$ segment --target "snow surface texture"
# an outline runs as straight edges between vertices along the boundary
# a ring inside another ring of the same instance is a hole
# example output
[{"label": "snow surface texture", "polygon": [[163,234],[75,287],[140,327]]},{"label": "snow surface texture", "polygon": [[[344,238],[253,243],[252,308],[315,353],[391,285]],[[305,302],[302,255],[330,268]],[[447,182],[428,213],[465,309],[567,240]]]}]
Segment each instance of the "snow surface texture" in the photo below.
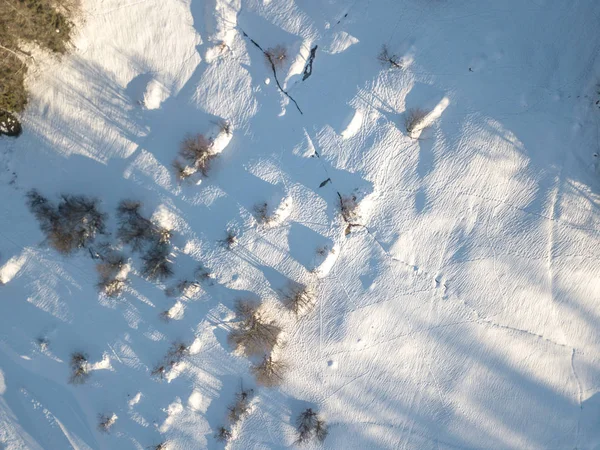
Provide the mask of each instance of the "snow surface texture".
[{"label": "snow surface texture", "polygon": [[[251,411],[237,426],[228,449],[275,449],[295,446],[294,417],[310,406],[330,424],[325,449],[600,449],[600,170],[598,161],[600,48],[599,1],[289,0],[83,0],[85,19],[79,27],[72,55],[30,75],[31,101],[23,120],[25,133],[18,139],[1,138],[0,291],[0,449],[144,449],[168,440],[171,449],[223,448],[213,437],[241,385],[255,390]],[[86,250],[65,258],[49,248],[23,197],[32,187],[55,201],[62,192],[100,197],[114,233],[116,204],[124,197],[143,201],[143,214],[172,229],[175,277],[161,286],[138,277],[139,259],[135,256],[125,293],[116,300],[98,296],[94,263]],[[235,299],[261,297],[283,329],[285,344],[277,351],[290,367],[284,382],[276,388],[255,387],[248,359],[235,354],[227,342]],[[221,119],[231,122],[233,135],[200,185],[176,181],[171,165],[185,134],[208,133]],[[280,293],[292,282],[317,284],[316,310],[297,320],[280,308]],[[178,299],[165,296],[163,289],[191,276],[199,262],[212,271],[211,282]],[[190,345],[189,354],[161,381],[149,374],[177,339]],[[76,350],[88,354],[90,377],[84,385],[68,385],[70,354]],[[340,215],[338,193],[360,202],[350,228]],[[273,72],[260,48],[287,47],[288,59]],[[268,227],[257,223],[254,206],[267,201],[278,216]],[[382,67],[376,59],[383,44],[402,61],[403,69]],[[406,133],[406,111],[418,108],[427,113],[417,131]],[[221,244],[228,228],[238,231],[237,244],[229,251]],[[97,429],[100,414],[118,417],[107,433]],[[317,45],[309,78],[301,69]]]}]

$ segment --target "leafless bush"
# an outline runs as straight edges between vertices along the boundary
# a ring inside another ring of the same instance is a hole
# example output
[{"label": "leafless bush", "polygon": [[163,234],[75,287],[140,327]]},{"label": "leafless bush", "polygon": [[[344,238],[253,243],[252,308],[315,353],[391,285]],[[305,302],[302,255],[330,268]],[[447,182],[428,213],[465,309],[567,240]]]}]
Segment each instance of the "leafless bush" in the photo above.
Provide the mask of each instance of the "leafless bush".
[{"label": "leafless bush", "polygon": [[385,67],[392,68],[402,69],[403,67],[401,60],[397,55],[391,54],[386,44],[384,44],[377,58],[380,63]]},{"label": "leafless bush", "polygon": [[275,67],[278,68],[284,65],[288,58],[287,49],[282,45],[278,45],[267,49],[264,56],[268,59],[266,60]]},{"label": "leafless bush", "polygon": [[360,218],[359,213],[359,206],[356,195],[344,196],[339,195],[340,203],[340,210],[343,218],[345,222],[349,224],[353,224],[357,222]]},{"label": "leafless bush", "polygon": [[102,261],[95,266],[99,274],[99,281],[97,285],[101,293],[102,293],[109,297],[116,297],[122,292],[126,285],[126,280],[122,278],[121,273],[126,264],[126,259],[124,255],[118,252],[111,251],[103,256],[101,254]]},{"label": "leafless bush", "polygon": [[87,360],[87,356],[81,352],[76,352],[71,355],[71,359],[70,364],[72,372],[71,371],[70,383],[75,384],[82,384],[86,382],[89,377],[89,364]]},{"label": "leafless bush", "polygon": [[219,131],[228,135],[232,135],[232,127],[231,123],[227,120],[222,120],[218,121]]},{"label": "leafless bush", "polygon": [[255,216],[257,220],[260,224],[267,225],[273,221],[273,217],[269,212],[269,205],[265,202],[255,204],[254,208]]},{"label": "leafless bush", "polygon": [[172,316],[170,310],[164,310],[166,311],[162,311],[159,315],[159,318],[165,322],[169,322],[172,318]]},{"label": "leafless bush", "polygon": [[236,395],[235,402],[228,407],[228,417],[231,424],[234,425],[245,417],[249,413],[250,409],[250,403],[255,392],[251,389],[245,390],[242,388]]},{"label": "leafless bush", "polygon": [[413,108],[415,109],[410,109],[406,111],[405,123],[406,130],[409,135],[412,135],[412,133],[421,129],[422,129],[422,125],[423,119],[427,116],[427,112],[423,110],[418,108]]},{"label": "leafless bush", "polygon": [[159,364],[152,370],[151,375],[159,377],[160,379],[164,379],[166,375],[168,370],[172,368],[182,361],[183,359],[189,355],[189,347],[182,342],[176,340],[171,346],[171,347],[163,359],[163,361]]},{"label": "leafless bush", "polygon": [[36,341],[40,348],[40,349],[42,352],[47,350],[50,343],[50,342],[47,337],[43,336],[37,338]]},{"label": "leafless bush", "polygon": [[214,277],[212,271],[201,264],[199,264],[194,273],[196,279],[200,282],[207,282],[213,279]]},{"label": "leafless bush", "polygon": [[283,300],[284,306],[298,317],[310,311],[314,306],[316,299],[316,292],[313,286],[293,284],[288,287],[287,292],[284,293]]},{"label": "leafless bush", "polygon": [[309,408],[305,410],[296,418],[297,432],[298,434],[297,443],[300,444],[306,443],[312,440],[323,442],[328,434],[327,426],[324,420],[319,417],[318,413]]},{"label": "leafless bush", "polygon": [[156,445],[149,447],[150,450],[168,450],[168,441],[164,441]]},{"label": "leafless bush", "polygon": [[97,286],[100,292],[106,296],[111,298],[118,297],[122,293],[128,283],[124,280],[120,279],[102,279],[98,282]]},{"label": "leafless bush", "polygon": [[226,233],[226,237],[222,240],[220,242],[229,250],[233,249],[237,244],[238,239],[235,231],[236,230],[228,229]]},{"label": "leafless bush", "polygon": [[189,136],[184,139],[181,144],[180,153],[181,158],[189,163],[196,171],[200,172],[203,176],[207,176],[209,171],[212,160],[217,156],[213,149],[213,141],[200,134]]},{"label": "leafless bush", "polygon": [[223,426],[220,426],[217,430],[215,434],[215,439],[219,442],[227,442],[231,439],[232,435],[231,430]]},{"label": "leafless bush", "polygon": [[181,280],[175,285],[170,287],[165,290],[165,294],[170,297],[180,297],[189,298],[195,295],[198,291],[200,287],[197,281],[193,281],[185,280]]},{"label": "leafless bush", "polygon": [[239,321],[236,328],[230,332],[228,339],[231,345],[248,356],[264,353],[270,353],[277,344],[281,332],[281,328],[270,320],[268,320],[260,310],[260,305],[247,301],[238,301],[236,305],[236,315]]},{"label": "leafless bush", "polygon": [[40,227],[47,237],[51,246],[63,254],[69,254],[76,250],[87,246],[93,242],[97,235],[105,233],[105,225],[106,215],[98,210],[98,199],[77,195],[63,195],[57,207],[35,190],[30,190],[27,195],[28,206],[40,223]]},{"label": "leafless bush", "polygon": [[113,413],[109,415],[105,414],[101,414],[99,417],[99,423],[98,427],[101,432],[107,433],[109,432],[111,427],[113,426],[117,419],[117,415]]},{"label": "leafless bush", "polygon": [[176,176],[179,181],[183,181],[187,179],[196,173],[195,169],[191,166],[182,163],[179,159],[175,159],[172,164],[173,168],[175,171]]},{"label": "leafless bush", "polygon": [[275,359],[270,355],[266,355],[260,363],[252,366],[250,371],[255,375],[257,383],[268,387],[280,384],[283,380],[287,368],[287,364],[280,360]]}]

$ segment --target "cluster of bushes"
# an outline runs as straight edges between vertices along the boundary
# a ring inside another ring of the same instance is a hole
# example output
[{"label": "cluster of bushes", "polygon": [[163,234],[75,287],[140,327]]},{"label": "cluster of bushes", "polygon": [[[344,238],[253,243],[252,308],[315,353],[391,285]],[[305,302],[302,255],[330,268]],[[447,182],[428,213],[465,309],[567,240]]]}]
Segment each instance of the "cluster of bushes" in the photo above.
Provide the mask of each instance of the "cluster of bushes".
[{"label": "cluster of bushes", "polygon": [[245,390],[243,387],[236,393],[234,402],[228,406],[228,426],[222,426],[218,427],[214,437],[221,442],[227,442],[233,437],[233,431],[238,423],[246,417],[250,413],[252,400],[255,392],[251,389]]},{"label": "cluster of bushes", "polygon": [[[110,296],[115,296],[121,293],[126,284],[126,274],[127,260],[125,256],[104,243],[98,247],[100,251],[93,250],[91,246],[97,237],[106,234],[107,215],[98,209],[99,199],[78,195],[63,195],[59,203],[55,204],[35,190],[27,192],[27,204],[37,220],[51,247],[63,254],[68,255],[82,248],[87,248],[92,256],[101,260],[97,267],[100,279],[98,285],[100,291]],[[152,281],[163,281],[173,274],[170,240],[172,232],[142,216],[140,212],[142,204],[136,201],[124,200],[118,205],[117,216],[119,222],[117,236],[121,244],[130,246],[133,252],[141,252],[143,264],[140,274]]]},{"label": "cluster of bushes", "polygon": [[140,210],[142,205],[139,201],[124,200],[118,205],[117,216],[119,223],[117,234],[122,243],[131,246],[132,251],[142,253],[143,266],[141,272],[144,277],[154,281],[163,281],[173,275],[172,263],[170,259],[171,249],[170,241],[171,237],[171,232],[141,215]]},{"label": "cluster of bushes", "polygon": [[36,189],[27,193],[27,204],[37,219],[51,246],[61,253],[70,254],[76,250],[89,246],[99,234],[105,234],[105,223],[107,216],[98,210],[98,199],[75,195],[63,195],[60,202],[56,205],[43,196]]}]

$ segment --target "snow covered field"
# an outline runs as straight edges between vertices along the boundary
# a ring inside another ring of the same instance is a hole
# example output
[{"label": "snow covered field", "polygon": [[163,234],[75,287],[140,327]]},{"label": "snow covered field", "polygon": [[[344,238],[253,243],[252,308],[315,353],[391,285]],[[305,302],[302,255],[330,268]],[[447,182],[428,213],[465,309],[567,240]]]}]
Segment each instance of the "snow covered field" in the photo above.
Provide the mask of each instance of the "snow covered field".
[{"label": "snow covered field", "polygon": [[[72,54],[59,63],[50,61],[30,77],[31,100],[23,120],[25,132],[19,139],[0,138],[0,449],[143,449],[167,441],[169,450],[225,447],[213,437],[241,385],[255,390],[249,414],[234,427],[227,449],[295,448],[295,417],[306,407],[317,409],[330,428],[324,444],[310,443],[305,448],[354,449],[600,449],[600,164],[596,155],[600,150],[600,1],[589,0],[84,0]],[[25,194],[33,187],[56,203],[60,194],[81,194],[100,199],[114,240],[117,206],[122,199],[141,200],[143,214],[172,231],[173,277],[162,284],[140,277],[140,256],[123,247],[131,262],[130,283],[118,299],[98,294],[96,264],[87,249],[65,257],[51,249],[26,204]],[[235,300],[260,298],[284,333],[275,355],[289,366],[283,382],[275,387],[258,386],[250,370],[252,360],[235,352],[226,339],[235,322]],[[187,133],[209,133],[224,119],[232,125],[232,140],[218,138],[219,151],[208,177],[178,183],[171,165]],[[316,286],[315,308],[298,320],[282,307],[281,296],[292,282]],[[150,374],[175,341],[187,343],[189,354],[161,380]],[[164,289],[191,277],[200,263],[213,275],[187,296],[167,297]],[[85,385],[69,384],[71,353],[88,354],[90,375]],[[261,49],[285,46],[288,57],[273,71]],[[339,197],[356,197],[359,211],[348,221],[341,215]],[[409,134],[404,121],[412,108],[428,114]],[[385,67],[376,59],[384,44],[402,67]],[[261,225],[254,206],[267,202],[272,221]],[[221,244],[229,228],[239,235],[231,251]],[[101,413],[115,419],[107,434],[97,428]]]}]

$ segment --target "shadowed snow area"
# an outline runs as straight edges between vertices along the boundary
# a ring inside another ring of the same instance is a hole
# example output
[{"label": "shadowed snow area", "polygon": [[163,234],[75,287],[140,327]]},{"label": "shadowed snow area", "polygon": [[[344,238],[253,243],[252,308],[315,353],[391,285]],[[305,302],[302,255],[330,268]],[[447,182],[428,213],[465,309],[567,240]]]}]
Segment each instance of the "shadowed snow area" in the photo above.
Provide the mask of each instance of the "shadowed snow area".
[{"label": "shadowed snow area", "polygon": [[[168,441],[168,449],[280,449],[296,447],[296,416],[307,407],[319,411],[330,431],[323,443],[311,443],[305,448],[352,449],[600,449],[600,169],[599,154],[600,1],[531,0],[475,1],[434,0],[84,0],[71,54],[60,61],[49,61],[29,74],[30,103],[22,119],[24,133],[19,139],[0,138],[0,450],[146,449]],[[142,201],[141,215],[170,230],[174,276],[160,283],[142,278],[140,255],[124,245],[129,281],[118,298],[98,294],[96,264],[87,248],[65,257],[52,249],[26,204],[25,194],[33,187],[55,203],[63,193],[98,197],[100,209],[109,215],[104,240],[116,244],[116,208],[123,198]],[[236,300],[263,301],[263,314],[282,328],[275,355],[287,364],[286,376],[277,387],[258,386],[250,368],[257,360],[236,351],[227,338],[239,321],[234,312]],[[212,137],[210,173],[179,182],[172,165],[184,138],[200,133]],[[247,414],[234,426],[227,445],[214,439],[241,387],[255,390]],[[315,291],[314,308],[297,317],[283,306],[285,294],[303,284]],[[69,383],[73,352],[85,353],[86,383]],[[383,45],[398,59],[397,67],[377,61]],[[200,282],[175,289],[178,281],[193,279],[199,265],[205,268]],[[107,433],[99,429],[100,414],[114,418]],[[151,373],[171,357],[165,377]],[[173,342],[188,345],[176,358]],[[422,114],[411,127],[408,118],[419,109]],[[286,58],[278,58],[277,45],[285,48]],[[227,231],[236,234],[226,248]]]}]

